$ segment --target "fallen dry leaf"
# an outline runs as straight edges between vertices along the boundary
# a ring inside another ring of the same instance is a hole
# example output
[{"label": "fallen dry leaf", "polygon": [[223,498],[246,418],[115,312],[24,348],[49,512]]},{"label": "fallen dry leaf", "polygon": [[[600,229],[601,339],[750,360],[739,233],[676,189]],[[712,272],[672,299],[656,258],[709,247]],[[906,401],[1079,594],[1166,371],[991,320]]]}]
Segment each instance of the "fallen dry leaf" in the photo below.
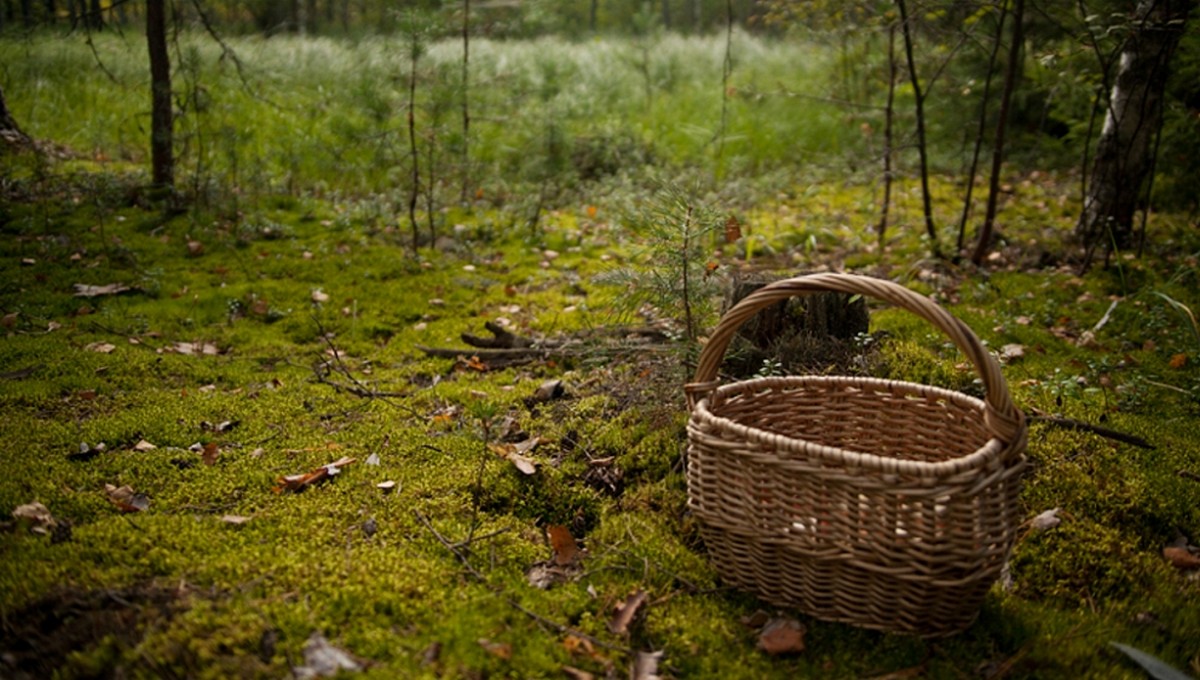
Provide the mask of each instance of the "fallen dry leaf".
[{"label": "fallen dry leaf", "polygon": [[573,680],[593,680],[595,676],[588,672],[571,666],[563,665],[562,669],[565,675]]},{"label": "fallen dry leaf", "polygon": [[758,648],[770,655],[783,655],[797,653],[804,651],[804,637],[807,629],[799,622],[793,619],[774,619],[765,625],[759,635]]},{"label": "fallen dry leaf", "polygon": [[356,671],[362,670],[362,665],[345,651],[331,645],[327,639],[319,632],[313,632],[304,645],[304,657],[305,665],[293,668],[295,677],[304,680],[310,680],[314,678],[336,676],[341,670]]},{"label": "fallen dry leaf", "polygon": [[313,302],[319,304],[328,302],[330,300],[330,296],[321,289],[319,288],[313,290],[311,294],[311,298]]},{"label": "fallen dry leaf", "polygon": [[133,448],[135,451],[142,452],[147,452],[158,448],[153,444],[146,440],[142,439],[135,444]]},{"label": "fallen dry leaf", "polygon": [[196,343],[188,342],[176,342],[167,349],[179,354],[191,356],[202,355],[212,356],[220,354],[220,350],[215,344],[207,342],[200,342]]},{"label": "fallen dry leaf", "polygon": [[513,452],[505,456],[519,471],[525,475],[534,475],[537,471],[536,462],[529,458]]},{"label": "fallen dry leaf", "polygon": [[1183,353],[1174,354],[1169,361],[1169,366],[1173,369],[1181,369],[1187,364],[1188,358],[1187,354]]},{"label": "fallen dry leaf", "polygon": [[1193,555],[1187,548],[1181,547],[1168,547],[1163,549],[1163,556],[1176,568],[1182,570],[1190,570],[1200,568],[1200,556]]},{"label": "fallen dry leaf", "polygon": [[511,643],[494,642],[486,638],[480,638],[478,642],[484,650],[496,657],[506,660],[511,659],[513,651]]},{"label": "fallen dry leaf", "polygon": [[1031,520],[1031,526],[1034,531],[1044,531],[1058,526],[1062,520],[1058,516],[1060,508],[1055,508],[1042,512]]},{"label": "fallen dry leaf", "polygon": [[137,493],[128,485],[124,485],[119,487],[109,484],[105,484],[105,489],[109,499],[119,509],[124,512],[140,512],[148,509],[150,502],[148,496],[142,493]]},{"label": "fallen dry leaf", "polygon": [[592,642],[586,638],[580,637],[569,633],[563,641],[563,646],[566,651],[573,655],[582,655],[593,656],[595,653],[595,648]]},{"label": "fallen dry leaf", "polygon": [[100,353],[106,354],[110,353],[116,349],[115,345],[109,343],[97,342],[90,343],[84,347],[85,350]]},{"label": "fallen dry leaf", "polygon": [[211,466],[215,464],[220,453],[219,447],[216,442],[210,442],[205,444],[204,444],[201,456],[205,465]]},{"label": "fallen dry leaf", "polygon": [[224,523],[237,526],[245,524],[251,520],[251,518],[245,516],[226,514],[219,519]]},{"label": "fallen dry leaf", "polygon": [[659,680],[662,678],[658,674],[658,666],[663,656],[663,651],[653,652],[639,651],[634,661],[630,676],[632,680]]},{"label": "fallen dry leaf", "polygon": [[644,604],[647,598],[647,592],[639,589],[627,597],[626,601],[619,606],[608,624],[609,631],[615,634],[622,635],[628,632],[628,627],[639,610]]},{"label": "fallen dry leaf", "polygon": [[39,502],[35,502],[18,506],[13,510],[12,515],[18,522],[27,523],[30,531],[40,534],[47,534],[56,526],[57,522],[46,506]]},{"label": "fallen dry leaf", "polygon": [[580,550],[574,538],[565,526],[557,525],[549,525],[546,530],[552,547],[554,563],[560,566],[567,566],[575,563],[579,559]]},{"label": "fallen dry leaf", "polygon": [[741,623],[749,628],[758,629],[766,625],[770,620],[770,615],[762,609],[756,611],[752,614],[740,619]]},{"label": "fallen dry leaf", "polygon": [[194,240],[189,240],[186,245],[188,256],[198,256],[203,254],[205,248],[202,242]]},{"label": "fallen dry leaf", "polygon": [[286,490],[297,492],[340,473],[342,467],[356,462],[355,458],[343,457],[334,462],[321,466],[307,473],[277,477],[276,484],[273,490],[276,494]]},{"label": "fallen dry leaf", "polygon": [[555,565],[552,561],[534,564],[526,573],[527,582],[532,586],[541,590],[547,590],[556,584],[565,583],[570,579],[566,568]]},{"label": "fallen dry leaf", "polygon": [[1006,344],[1001,349],[1000,354],[1000,358],[1003,363],[1011,363],[1024,357],[1025,353],[1025,349],[1024,345],[1018,344]]},{"label": "fallen dry leaf", "polygon": [[547,402],[564,397],[565,391],[562,380],[549,380],[542,383],[537,389],[532,397],[532,401],[536,403]]},{"label": "fallen dry leaf", "polygon": [[118,294],[132,290],[131,288],[119,283],[113,283],[102,285],[92,285],[75,283],[73,286],[75,297],[94,297]]},{"label": "fallen dry leaf", "polygon": [[376,484],[377,488],[381,490],[384,494],[392,492],[396,488],[397,484],[396,481],[388,480],[383,482]]},{"label": "fallen dry leaf", "polygon": [[725,243],[734,243],[742,237],[741,226],[739,221],[736,216],[730,215],[727,219],[725,225]]}]

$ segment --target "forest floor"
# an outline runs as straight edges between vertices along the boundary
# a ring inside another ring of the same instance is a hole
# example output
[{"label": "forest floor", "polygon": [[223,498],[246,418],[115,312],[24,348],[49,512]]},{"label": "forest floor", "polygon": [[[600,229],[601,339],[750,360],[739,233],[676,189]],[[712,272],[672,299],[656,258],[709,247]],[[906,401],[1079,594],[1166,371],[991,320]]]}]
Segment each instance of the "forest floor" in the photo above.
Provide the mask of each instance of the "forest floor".
[{"label": "forest floor", "polygon": [[[975,624],[961,635],[935,641],[862,630],[771,607],[722,585],[688,512],[684,462],[688,349],[682,341],[603,331],[664,324],[673,310],[617,313],[624,291],[596,281],[617,264],[642,265],[637,244],[605,205],[551,213],[536,233],[498,233],[487,210],[450,215],[448,235],[414,257],[396,227],[358,222],[336,203],[284,197],[248,217],[216,219],[144,209],[123,183],[84,172],[55,180],[11,181],[0,201],[0,436],[4,474],[0,479],[0,676],[157,678],[308,677],[340,664],[372,677],[1138,678],[1144,672],[1109,643],[1125,644],[1200,674],[1200,585],[1192,541],[1200,543],[1200,354],[1200,239],[1183,218],[1156,215],[1145,255],[1121,255],[1083,275],[1062,254],[1072,212],[1065,182],[1037,175],[1014,185],[1002,247],[981,271],[923,259],[918,238],[900,234],[883,253],[871,251],[869,192],[863,187],[822,185],[746,216],[746,229],[763,235],[758,257],[746,263],[744,244],[714,245],[713,272],[846,270],[892,278],[943,303],[1003,356],[1008,384],[1021,408],[1098,425],[1145,440],[1153,449],[1035,422],[1021,511],[1030,521]],[[876,375],[978,392],[975,375],[942,337],[904,312],[873,308]],[[481,334],[485,322],[566,347],[505,366],[462,343],[461,333]],[[779,648],[760,638],[766,620],[795,619],[806,635]],[[426,357],[420,346],[463,348],[458,358]]]}]

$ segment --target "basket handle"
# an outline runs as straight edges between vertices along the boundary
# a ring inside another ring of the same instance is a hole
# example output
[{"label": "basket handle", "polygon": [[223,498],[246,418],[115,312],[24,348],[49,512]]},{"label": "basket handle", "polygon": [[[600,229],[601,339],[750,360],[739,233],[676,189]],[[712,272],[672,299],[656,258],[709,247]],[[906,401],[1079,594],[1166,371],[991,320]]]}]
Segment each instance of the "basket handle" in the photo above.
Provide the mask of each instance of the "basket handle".
[{"label": "basket handle", "polygon": [[726,312],[701,352],[693,381],[684,386],[690,408],[719,386],[718,371],[726,350],[738,328],[760,310],[778,302],[819,292],[838,292],[864,295],[882,300],[904,309],[924,319],[945,333],[972,363],[982,379],[985,390],[985,425],[994,437],[1007,444],[1022,436],[1025,428],[1024,415],[1013,403],[998,363],[967,325],[927,298],[898,284],[881,279],[838,273],[820,273],[776,281],[751,293]]}]

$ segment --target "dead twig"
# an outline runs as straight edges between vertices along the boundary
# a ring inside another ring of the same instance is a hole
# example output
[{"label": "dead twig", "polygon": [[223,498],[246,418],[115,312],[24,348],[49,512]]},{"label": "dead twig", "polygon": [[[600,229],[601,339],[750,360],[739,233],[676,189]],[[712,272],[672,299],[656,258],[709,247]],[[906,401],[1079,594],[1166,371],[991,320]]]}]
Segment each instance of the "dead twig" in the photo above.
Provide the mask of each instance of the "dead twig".
[{"label": "dead twig", "polygon": [[[314,375],[317,382],[360,397],[371,399],[378,399],[390,405],[405,411],[414,416],[420,415],[416,410],[408,406],[394,401],[390,399],[409,396],[401,392],[382,392],[371,388],[353,376],[342,360],[340,349],[333,343],[320,320],[314,315],[312,317],[322,341],[326,343],[333,358],[333,368],[351,382],[346,384],[329,379],[319,362],[313,369]],[[330,366],[329,362],[325,362],[324,366]]]},{"label": "dead twig", "polygon": [[1140,437],[1078,420],[1049,415],[1033,410],[1028,419],[1032,422],[1040,422],[1066,429],[1091,433],[1110,439],[1142,448],[1152,450],[1156,448],[1153,444]]}]

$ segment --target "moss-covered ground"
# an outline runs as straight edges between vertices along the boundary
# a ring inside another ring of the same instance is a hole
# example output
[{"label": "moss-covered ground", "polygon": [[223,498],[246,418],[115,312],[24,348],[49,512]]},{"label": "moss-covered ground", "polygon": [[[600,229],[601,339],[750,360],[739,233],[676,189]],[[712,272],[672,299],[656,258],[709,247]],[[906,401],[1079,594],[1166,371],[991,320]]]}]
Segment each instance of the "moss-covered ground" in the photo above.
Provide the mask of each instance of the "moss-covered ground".
[{"label": "moss-covered ground", "polygon": [[[1085,275],[1056,261],[1073,208],[1056,197],[1069,191],[1047,178],[1017,184],[998,257],[980,272],[920,260],[920,244],[905,226],[885,253],[872,250],[870,190],[828,185],[800,192],[745,218],[761,258],[742,264],[727,246],[719,272],[750,265],[791,273],[825,266],[884,275],[936,296],[992,346],[1023,345],[1004,372],[1019,404],[1146,438],[1154,450],[1040,424],[1033,425],[1022,511],[1028,518],[1059,507],[1060,526],[1024,534],[1012,555],[1010,578],[992,589],[977,623],[962,635],[931,642],[826,623],[789,611],[809,628],[804,653],[777,658],[756,650],[756,632],[740,621],[765,605],[722,586],[686,509],[682,351],[672,345],[613,347],[488,371],[470,360],[426,358],[416,346],[463,346],[458,336],[503,317],[522,335],[548,337],[619,323],[614,292],[595,283],[596,274],[631,254],[611,206],[558,211],[536,236],[496,233],[485,210],[449,216],[456,238],[412,256],[397,230],[358,222],[335,203],[283,198],[235,221],[132,207],[118,180],[99,192],[84,173],[69,182],[14,182],[0,207],[0,312],[0,511],[40,501],[57,522],[43,534],[14,519],[0,535],[1,668],[8,677],[289,677],[314,631],[366,664],[362,677],[563,677],[567,666],[601,676],[625,677],[637,651],[663,651],[660,674],[677,678],[918,677],[1138,678],[1142,672],[1108,645],[1123,642],[1194,673],[1200,671],[1200,582],[1164,559],[1162,551],[1183,536],[1200,543],[1200,340],[1182,305],[1200,312],[1196,232],[1181,220],[1158,216],[1145,256],[1117,258]],[[892,377],[976,391],[973,376],[942,338],[901,311],[876,310],[873,324],[887,332],[880,371]],[[576,578],[542,591],[529,584],[525,571],[553,555],[544,533],[549,525],[565,526],[586,551]],[[489,447],[518,429],[543,441],[528,454],[539,466],[528,476]],[[357,460],[331,479],[298,492],[276,491],[279,477],[308,472],[347,455]],[[649,597],[625,634],[609,632],[614,607],[640,588]],[[127,486],[149,505],[134,513],[112,500],[105,486]],[[74,284],[129,286],[119,294],[77,297]],[[563,380],[565,397],[541,402],[534,392],[548,379]],[[466,569],[438,535],[469,560]],[[566,628],[599,640],[584,644]]]}]

